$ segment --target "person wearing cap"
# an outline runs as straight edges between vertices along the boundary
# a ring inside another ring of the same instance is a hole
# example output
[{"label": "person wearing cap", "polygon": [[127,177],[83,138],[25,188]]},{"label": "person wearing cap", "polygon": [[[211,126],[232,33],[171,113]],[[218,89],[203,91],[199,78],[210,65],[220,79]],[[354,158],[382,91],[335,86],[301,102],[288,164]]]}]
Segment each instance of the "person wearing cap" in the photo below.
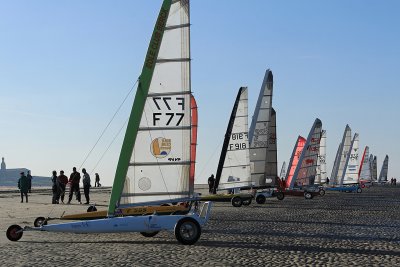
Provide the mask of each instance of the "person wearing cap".
[{"label": "person wearing cap", "polygon": [[20,189],[21,195],[21,203],[23,203],[23,197],[25,194],[26,202],[27,204],[28,202],[28,197],[29,183],[28,179],[24,174],[24,172],[20,172],[21,176],[19,180],[18,181],[18,188]]},{"label": "person wearing cap", "polygon": [[61,169],[60,174],[57,178],[57,179],[59,186],[60,190],[58,199],[57,200],[61,197],[61,202],[64,203],[64,199],[65,195],[66,186],[68,183],[68,177],[65,175],[63,169],[62,171]]}]

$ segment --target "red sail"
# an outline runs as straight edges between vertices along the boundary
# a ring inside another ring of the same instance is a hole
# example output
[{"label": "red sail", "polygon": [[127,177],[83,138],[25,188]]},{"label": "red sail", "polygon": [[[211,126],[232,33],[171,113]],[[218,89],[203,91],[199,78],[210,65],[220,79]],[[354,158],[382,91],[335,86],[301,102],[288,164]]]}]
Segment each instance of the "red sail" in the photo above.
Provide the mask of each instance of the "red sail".
[{"label": "red sail", "polygon": [[286,181],[286,188],[288,188],[290,186],[295,170],[299,160],[301,154],[303,149],[306,142],[306,139],[300,136],[299,136],[296,143],[295,147],[292,154],[291,161],[290,161],[288,174],[285,183]]},{"label": "red sail", "polygon": [[197,139],[197,134],[198,118],[197,105],[194,97],[192,95],[191,98],[191,139],[190,160],[189,181],[190,188],[190,192],[194,191],[192,190],[194,186],[195,170],[196,153]]}]

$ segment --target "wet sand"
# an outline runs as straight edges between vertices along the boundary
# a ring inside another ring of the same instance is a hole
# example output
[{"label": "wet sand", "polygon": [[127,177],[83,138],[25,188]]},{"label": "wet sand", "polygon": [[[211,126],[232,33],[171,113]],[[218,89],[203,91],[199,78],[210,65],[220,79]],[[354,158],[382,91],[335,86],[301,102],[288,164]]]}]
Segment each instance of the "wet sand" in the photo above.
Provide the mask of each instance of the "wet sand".
[{"label": "wet sand", "polygon": [[[51,205],[50,189],[34,190],[29,199],[29,203],[20,203],[20,197],[17,191],[0,190],[0,251],[0,266],[272,266],[400,266],[400,188],[376,187],[364,190],[362,194],[329,192],[325,196],[307,200],[301,197],[286,197],[282,202],[275,199],[267,199],[267,203],[263,205],[253,203],[248,207],[234,208],[228,203],[214,203],[210,221],[204,228],[200,239],[194,246],[184,246],[179,244],[172,233],[164,232],[152,238],[146,238],[137,233],[105,234],[79,234],[32,232],[25,232],[19,242],[9,242],[4,233],[10,224],[32,225],[35,218],[39,216],[59,217],[62,213],[84,212],[89,205],[79,205],[74,198],[71,205]],[[109,189],[92,190],[91,200],[105,210],[108,201]]]}]

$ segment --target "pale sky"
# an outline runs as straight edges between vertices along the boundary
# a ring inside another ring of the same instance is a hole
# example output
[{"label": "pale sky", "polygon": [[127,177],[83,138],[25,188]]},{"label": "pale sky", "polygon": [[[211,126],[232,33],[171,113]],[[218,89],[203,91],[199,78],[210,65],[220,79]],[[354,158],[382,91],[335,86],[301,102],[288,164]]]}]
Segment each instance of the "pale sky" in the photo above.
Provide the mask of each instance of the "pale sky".
[{"label": "pale sky", "polygon": [[[191,13],[192,89],[199,105],[199,128],[196,183],[205,182],[209,175],[216,172],[222,142],[235,97],[240,86],[249,86],[249,118],[253,112],[265,71],[269,67],[274,73],[274,91],[273,106],[277,112],[278,170],[283,161],[288,161],[298,134],[306,136],[316,117],[320,118],[327,133],[327,168],[329,177],[335,154],[346,124],[360,134],[360,149],[370,145],[370,152],[378,156],[378,173],[385,155],[389,155],[389,177],[400,177],[398,134],[399,101],[400,67],[399,1],[342,0],[338,1],[192,0]],[[24,167],[32,170],[33,175],[50,176],[52,170],[64,170],[69,174],[73,166],[79,167],[108,122],[135,82],[140,73],[161,0],[80,1],[79,0],[0,1],[0,156],[6,157],[7,168]],[[132,93],[84,166],[94,178],[94,171],[100,174],[103,186],[112,184],[123,136],[122,132],[97,168],[92,172],[95,165],[115,135],[124,124],[129,114],[133,99]]]}]

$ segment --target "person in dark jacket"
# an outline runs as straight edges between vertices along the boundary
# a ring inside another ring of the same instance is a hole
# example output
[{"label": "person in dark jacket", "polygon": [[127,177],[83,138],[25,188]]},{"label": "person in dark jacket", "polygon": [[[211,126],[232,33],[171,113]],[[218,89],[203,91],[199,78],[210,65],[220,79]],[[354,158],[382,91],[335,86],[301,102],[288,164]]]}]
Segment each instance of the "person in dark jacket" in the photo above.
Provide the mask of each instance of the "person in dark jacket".
[{"label": "person in dark jacket", "polygon": [[21,195],[21,203],[23,203],[23,197],[25,194],[26,202],[27,204],[28,202],[28,198],[29,182],[28,178],[24,175],[24,172],[20,172],[21,176],[19,180],[18,181],[18,188],[20,189]]},{"label": "person in dark jacket", "polygon": [[211,193],[212,195],[213,192],[215,180],[213,173],[208,179],[209,193]]},{"label": "person in dark jacket", "polygon": [[84,194],[86,199],[86,203],[84,204],[89,204],[90,199],[89,195],[90,191],[91,183],[89,174],[87,173],[85,168],[82,169],[83,176],[83,180]]},{"label": "person in dark jacket", "polygon": [[99,183],[100,179],[99,174],[97,173],[95,173],[95,187],[99,187],[102,185]]},{"label": "person in dark jacket", "polygon": [[64,203],[64,199],[65,195],[66,186],[68,183],[68,177],[65,175],[63,169],[62,171],[61,169],[60,174],[57,178],[57,180],[59,187],[59,197],[61,198],[61,202]]},{"label": "person in dark jacket", "polygon": [[76,198],[80,204],[82,204],[81,201],[80,186],[79,188],[80,178],[81,178],[80,173],[76,171],[76,167],[73,167],[73,172],[71,173],[69,181],[70,185],[69,200],[67,204],[70,204],[71,201],[74,193],[75,191],[76,197]]},{"label": "person in dark jacket", "polygon": [[29,170],[28,172],[27,170],[27,176],[29,183],[28,188],[29,186],[28,192],[31,193],[32,181],[32,177]]},{"label": "person in dark jacket", "polygon": [[58,204],[59,200],[58,201],[59,195],[59,188],[57,180],[57,172],[54,170],[52,173],[51,182],[52,180],[52,204]]}]

